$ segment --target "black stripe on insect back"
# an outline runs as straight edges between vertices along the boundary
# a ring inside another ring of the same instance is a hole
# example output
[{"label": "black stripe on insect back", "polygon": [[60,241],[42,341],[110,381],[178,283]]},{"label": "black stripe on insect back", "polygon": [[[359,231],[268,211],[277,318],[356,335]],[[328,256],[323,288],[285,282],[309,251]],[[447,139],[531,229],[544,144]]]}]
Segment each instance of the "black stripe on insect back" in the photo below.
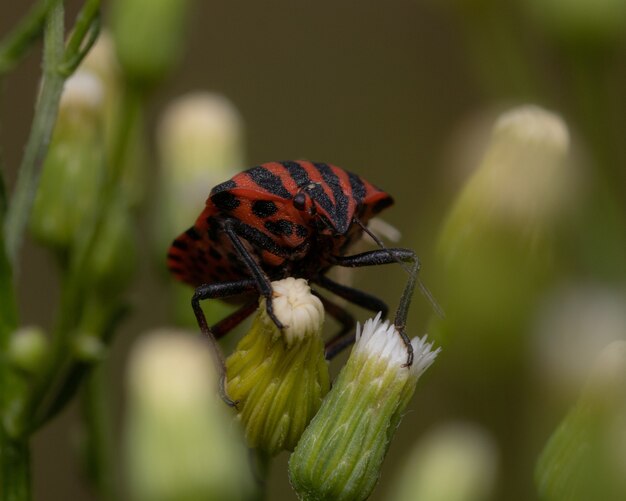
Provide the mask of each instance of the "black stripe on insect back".
[{"label": "black stripe on insect back", "polygon": [[299,163],[291,161],[279,162],[285,167],[295,183],[299,188],[305,187],[311,183],[311,181],[307,172]]},{"label": "black stripe on insect back", "polygon": [[335,221],[333,221],[338,228],[346,227],[350,223],[347,219],[347,214],[349,201],[342,187],[338,177],[327,164],[321,163],[314,163],[314,165],[319,172],[326,184],[331,188],[335,201],[334,211],[333,212]]},{"label": "black stripe on insect back", "polygon": [[272,194],[287,199],[291,199],[292,195],[285,187],[280,177],[274,174],[266,168],[261,166],[257,166],[245,172],[250,178],[250,179],[260,187]]},{"label": "black stripe on insect back", "polygon": [[357,206],[360,206],[366,194],[366,190],[363,182],[361,178],[357,175],[348,171],[348,175],[352,191],[352,196],[354,199]]},{"label": "black stripe on insect back", "polygon": [[231,211],[235,209],[239,206],[241,202],[237,198],[237,197],[228,191],[222,191],[212,195],[211,198],[212,201],[217,208],[223,211]]},{"label": "black stripe on insect back", "polygon": [[313,184],[313,187],[306,189],[309,194],[318,205],[332,217],[334,217],[335,211],[334,205],[322,187],[317,183],[312,183],[312,182],[305,168],[296,162],[280,162],[288,171],[293,180],[299,187],[303,188]]}]

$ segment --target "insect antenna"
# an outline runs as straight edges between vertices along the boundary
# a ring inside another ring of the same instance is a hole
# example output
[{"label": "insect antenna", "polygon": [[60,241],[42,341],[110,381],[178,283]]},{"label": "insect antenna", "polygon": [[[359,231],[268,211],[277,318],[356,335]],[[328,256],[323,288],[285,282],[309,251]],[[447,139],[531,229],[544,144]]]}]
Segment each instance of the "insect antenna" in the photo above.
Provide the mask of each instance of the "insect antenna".
[{"label": "insect antenna", "polygon": [[[376,235],[356,217],[352,220],[359,225],[365,233],[369,235],[375,243],[391,257],[395,261],[410,275],[418,272],[413,272],[392,250],[388,249],[379,237]],[[440,318],[444,318],[445,316],[443,309],[438,303],[431,292],[417,275],[416,280],[417,284],[421,292],[429,302],[435,312]]]}]

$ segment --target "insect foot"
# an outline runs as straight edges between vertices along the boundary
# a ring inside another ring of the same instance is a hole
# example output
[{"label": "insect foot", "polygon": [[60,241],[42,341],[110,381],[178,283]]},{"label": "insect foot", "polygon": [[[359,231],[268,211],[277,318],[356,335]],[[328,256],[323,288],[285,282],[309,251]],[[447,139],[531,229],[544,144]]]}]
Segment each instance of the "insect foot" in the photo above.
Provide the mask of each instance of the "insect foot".
[{"label": "insect foot", "polygon": [[351,355],[324,401],[320,409],[303,434],[289,462],[289,474],[292,485],[302,500],[324,499],[343,500],[364,500],[370,495],[378,479],[381,465],[389,446],[391,437],[398,426],[404,411],[414,392],[418,378],[432,364],[440,350],[432,350],[432,343],[426,343],[426,337],[411,340],[416,359],[408,370],[401,365],[406,361],[406,347],[394,327],[388,321],[382,322],[380,313],[357,328],[356,341]]},{"label": "insect foot", "polygon": [[328,368],[324,355],[324,345],[321,335],[324,318],[324,310],[321,301],[313,295],[306,281],[289,277],[272,283],[273,295],[273,311],[284,327],[280,330],[268,314],[264,298],[260,300],[256,317],[249,332],[239,343],[235,351],[226,361],[228,394],[238,401],[237,411],[244,428],[248,445],[262,450],[269,455],[274,455],[283,450],[293,450],[302,433],[319,408],[330,386]]}]

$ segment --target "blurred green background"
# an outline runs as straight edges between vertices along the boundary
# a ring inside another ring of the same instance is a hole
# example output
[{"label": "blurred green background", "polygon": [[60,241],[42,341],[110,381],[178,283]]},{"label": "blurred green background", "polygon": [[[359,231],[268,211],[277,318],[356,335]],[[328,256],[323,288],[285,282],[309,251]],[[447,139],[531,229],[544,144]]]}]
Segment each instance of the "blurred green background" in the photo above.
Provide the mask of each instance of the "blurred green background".
[{"label": "blurred green background", "polygon": [[[472,327],[440,333],[427,300],[416,294],[409,326],[410,335],[422,335],[430,326],[445,350],[423,381],[392,445],[373,499],[384,499],[395,471],[406,459],[409,449],[430,427],[451,419],[475,422],[495,437],[500,459],[498,487],[494,499],[532,499],[533,462],[571,401],[541,394],[544,382],[534,369],[530,327],[541,304],[562,287],[579,284],[623,298],[626,275],[626,89],[625,8],[619,0],[420,1],[416,0],[319,2],[277,0],[269,2],[196,2],[190,19],[185,51],[180,65],[149,101],[145,134],[151,147],[146,184],[150,194],[139,232],[146,242],[142,250],[148,256],[151,213],[159,203],[156,192],[158,172],[154,150],[156,120],[168,101],[185,92],[205,89],[226,95],[238,109],[244,121],[247,164],[301,158],[329,162],[358,173],[391,193],[397,202],[383,217],[402,231],[401,245],[414,248],[423,261],[422,277],[452,319],[435,254],[437,237],[459,190],[480,161],[497,115],[516,105],[533,103],[554,111],[566,121],[572,136],[572,166],[576,163],[583,190],[555,238],[551,278],[536,283],[526,325],[515,325],[524,332],[510,341],[516,362],[480,365],[500,355],[487,340],[472,342]],[[78,479],[73,445],[78,442],[73,407],[36,435],[34,459],[35,500],[91,499],[88,488]],[[0,111],[4,118],[0,138],[11,186],[28,132],[39,73],[40,51],[35,51],[5,80]],[[131,293],[135,310],[118,335],[110,361],[121,416],[124,364],[130,343],[145,330],[169,323],[167,287],[146,258]],[[23,262],[19,287],[25,323],[49,325],[58,299],[51,258],[30,242]],[[356,285],[379,294],[393,306],[403,287],[403,272],[390,269],[358,270]],[[269,499],[296,499],[287,484],[286,453],[273,464]],[[4,1],[0,7],[0,33],[5,33],[27,10],[26,3]],[[454,294],[472,296],[482,284],[462,283]],[[507,331],[495,346],[507,345]],[[70,16],[79,3],[67,2]]]}]

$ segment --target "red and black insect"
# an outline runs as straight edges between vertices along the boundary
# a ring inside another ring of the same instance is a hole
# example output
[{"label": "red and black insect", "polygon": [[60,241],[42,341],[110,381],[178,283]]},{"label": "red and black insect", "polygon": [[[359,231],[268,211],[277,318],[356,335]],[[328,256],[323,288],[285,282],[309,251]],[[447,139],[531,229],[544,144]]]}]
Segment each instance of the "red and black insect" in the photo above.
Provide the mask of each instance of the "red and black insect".
[{"label": "red and black insect", "polygon": [[[417,281],[419,262],[413,250],[400,248],[388,249],[365,227],[371,218],[394,203],[392,197],[359,176],[329,164],[303,161],[265,163],[242,172],[213,188],[207,200],[205,208],[192,227],[178,237],[169,249],[167,264],[174,277],[196,288],[192,300],[192,306],[202,331],[220,352],[215,342],[241,322],[255,310],[260,295],[266,298],[267,311],[278,327],[283,327],[273,313],[271,281],[289,277],[303,278],[363,308],[386,315],[388,306],[375,296],[337,283],[325,275],[332,266],[357,267],[395,263],[410,263],[409,279],[395,317],[395,324],[407,347],[407,365],[411,366],[413,358],[412,348],[404,330],[410,299]],[[346,310],[320,295],[327,312],[341,323],[342,330],[326,344],[326,357],[331,358],[354,341],[355,320]],[[228,298],[244,304],[241,308],[209,329],[199,301],[211,298]],[[346,256],[349,245],[359,239],[364,231],[371,236],[382,249]],[[224,391],[222,378],[222,396],[229,402]]]}]

